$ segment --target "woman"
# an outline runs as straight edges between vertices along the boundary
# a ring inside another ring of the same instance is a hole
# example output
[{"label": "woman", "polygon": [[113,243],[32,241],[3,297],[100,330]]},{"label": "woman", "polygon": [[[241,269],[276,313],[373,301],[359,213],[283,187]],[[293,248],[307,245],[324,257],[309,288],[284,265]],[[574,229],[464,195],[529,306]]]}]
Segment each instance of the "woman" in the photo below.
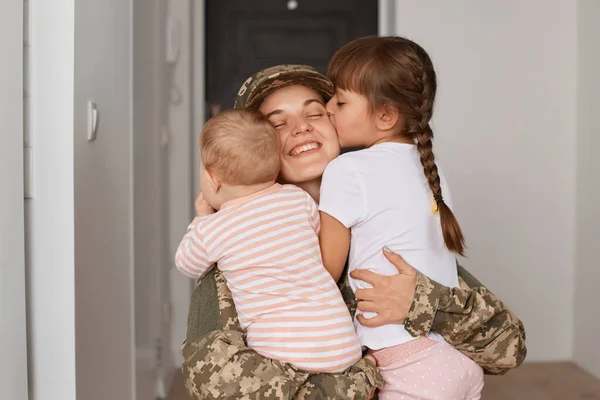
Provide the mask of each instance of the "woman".
[{"label": "woman", "polygon": [[[381,383],[381,378],[373,364],[362,359],[343,374],[326,374],[308,373],[277,364],[241,344],[241,334],[231,295],[220,273],[215,269],[199,282],[191,299],[187,336],[182,351],[185,358],[183,369],[187,387],[195,398],[277,399],[286,398],[309,399],[366,399]],[[522,324],[508,308],[465,270],[458,266],[461,288],[448,288],[430,280],[405,262],[399,255],[383,253],[400,273],[392,276],[380,276],[366,270],[354,271],[352,276],[373,285],[372,289],[357,290],[354,295],[347,284],[347,275],[343,274],[339,286],[352,314],[357,308],[379,314],[374,319],[358,319],[364,326],[378,326],[391,323],[404,323],[407,330],[416,337],[432,331],[443,335],[446,341],[478,363],[489,374],[501,374],[521,364],[526,354],[524,329]],[[257,109],[268,117],[279,133],[281,150],[281,169],[280,178],[283,182],[295,184],[306,191],[318,202],[321,177],[327,163],[339,155],[340,150],[335,130],[326,113],[324,104],[333,95],[333,84],[309,66],[277,66],[262,71],[249,78],[239,91],[235,106]]]}]

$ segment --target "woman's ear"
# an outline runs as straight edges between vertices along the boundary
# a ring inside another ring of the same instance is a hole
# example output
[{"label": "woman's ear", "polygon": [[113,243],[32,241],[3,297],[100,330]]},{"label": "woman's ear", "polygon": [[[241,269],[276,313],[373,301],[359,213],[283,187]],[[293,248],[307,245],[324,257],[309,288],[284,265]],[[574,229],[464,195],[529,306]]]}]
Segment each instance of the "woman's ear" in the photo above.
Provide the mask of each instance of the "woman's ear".
[{"label": "woman's ear", "polygon": [[219,190],[221,186],[221,182],[219,178],[208,170],[203,168],[202,173],[204,173],[207,180],[212,187],[216,194]]},{"label": "woman's ear", "polygon": [[376,112],[375,119],[376,126],[379,130],[384,131],[391,130],[395,128],[402,117],[397,107],[389,105],[384,105]]}]

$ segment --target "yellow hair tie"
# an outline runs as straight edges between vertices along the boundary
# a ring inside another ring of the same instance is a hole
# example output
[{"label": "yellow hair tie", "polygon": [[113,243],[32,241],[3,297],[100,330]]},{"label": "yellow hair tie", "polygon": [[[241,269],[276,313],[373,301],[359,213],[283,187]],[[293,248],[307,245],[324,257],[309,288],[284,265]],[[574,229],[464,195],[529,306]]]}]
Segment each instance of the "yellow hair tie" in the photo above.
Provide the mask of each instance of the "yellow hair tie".
[{"label": "yellow hair tie", "polygon": [[434,215],[439,214],[439,208],[436,200],[432,196],[432,212]]}]

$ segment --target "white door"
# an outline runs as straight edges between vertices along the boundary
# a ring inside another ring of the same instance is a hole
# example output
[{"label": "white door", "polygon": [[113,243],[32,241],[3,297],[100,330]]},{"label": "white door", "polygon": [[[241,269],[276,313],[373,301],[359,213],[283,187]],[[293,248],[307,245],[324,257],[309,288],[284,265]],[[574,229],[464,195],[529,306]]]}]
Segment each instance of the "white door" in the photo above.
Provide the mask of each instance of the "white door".
[{"label": "white door", "polygon": [[24,227],[23,157],[24,152],[23,121],[23,1],[1,1],[0,6],[0,52],[2,59],[0,66],[0,137],[2,141],[0,148],[0,315],[2,319],[2,325],[0,329],[0,397],[8,399],[23,400],[28,398],[27,380],[26,317]]}]

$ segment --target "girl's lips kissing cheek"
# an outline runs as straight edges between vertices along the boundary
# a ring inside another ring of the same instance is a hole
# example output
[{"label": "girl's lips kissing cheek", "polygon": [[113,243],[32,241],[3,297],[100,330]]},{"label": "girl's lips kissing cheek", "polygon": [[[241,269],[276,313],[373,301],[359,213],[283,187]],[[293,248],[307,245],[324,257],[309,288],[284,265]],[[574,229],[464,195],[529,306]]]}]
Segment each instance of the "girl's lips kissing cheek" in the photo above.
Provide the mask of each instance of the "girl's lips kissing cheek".
[{"label": "girl's lips kissing cheek", "polygon": [[290,150],[288,154],[291,156],[297,156],[313,152],[321,147],[321,144],[315,141],[311,141],[307,142],[304,142],[299,144],[295,146]]}]

